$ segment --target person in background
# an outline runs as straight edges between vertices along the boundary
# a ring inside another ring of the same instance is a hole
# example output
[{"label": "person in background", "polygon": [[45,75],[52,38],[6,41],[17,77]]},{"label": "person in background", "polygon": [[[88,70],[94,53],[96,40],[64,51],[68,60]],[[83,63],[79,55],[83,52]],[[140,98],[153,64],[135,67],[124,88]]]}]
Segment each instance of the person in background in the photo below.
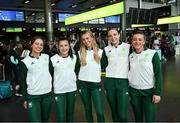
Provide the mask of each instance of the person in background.
[{"label": "person in background", "polygon": [[177,42],[176,37],[173,33],[169,36],[169,41],[171,45],[175,46]]},{"label": "person in background", "polygon": [[168,43],[168,39],[167,41],[165,34],[164,36],[163,34],[160,40],[160,46],[162,53],[162,60],[168,61],[167,60],[167,58],[170,54],[170,48]]},{"label": "person in background", "polygon": [[4,43],[0,42],[0,66],[4,66],[3,65],[5,62],[5,56],[4,51],[3,44]]},{"label": "person in background", "polygon": [[29,56],[30,50],[29,51],[29,46],[28,42],[24,42],[23,45],[23,50],[20,57],[21,57],[21,59],[25,58],[25,57]]},{"label": "person in background", "polygon": [[75,100],[75,96],[77,88],[76,83],[76,75],[75,71],[76,59],[77,61],[76,55],[73,54],[70,45],[70,41],[66,38],[61,38],[58,43],[59,53],[51,57],[51,60],[53,65],[54,71],[53,82],[53,86],[55,95],[55,99],[57,114],[57,121],[60,122],[73,122],[74,120],[74,116]]},{"label": "person in background", "polygon": [[156,120],[156,109],[157,103],[159,103],[161,99],[161,90],[162,76],[160,60],[158,54],[155,50],[149,49],[145,47],[145,36],[143,32],[137,31],[133,33],[132,41],[132,45],[134,49],[134,52],[130,54],[129,58],[130,64],[130,70],[128,76],[130,88],[129,93],[130,91],[131,102],[133,110],[135,117],[135,121],[138,122],[143,122],[143,115],[145,115],[145,118],[146,122],[155,122]]},{"label": "person in background", "polygon": [[153,49],[159,49],[160,47],[160,42],[157,37],[154,37],[153,44]]},{"label": "person in background", "polygon": [[153,48],[152,49],[156,50],[156,51],[158,54],[161,61],[161,55],[160,42],[157,37],[154,37],[153,46]]},{"label": "person in background", "polygon": [[23,48],[22,44],[18,43],[14,43],[11,50],[9,52],[9,57],[13,74],[13,78],[12,83],[13,81],[13,87],[15,91],[15,95],[18,96],[22,96],[20,91],[19,78],[18,79],[19,75],[19,63],[21,59],[20,57],[23,50]]},{"label": "person in background", "polygon": [[[9,57],[9,45],[8,45],[4,43],[0,42],[0,63],[2,67],[3,65],[4,69],[4,74],[5,72],[4,79],[7,80],[12,80],[12,74],[8,74],[11,73],[12,73],[12,69]],[[3,78],[0,79],[3,80]],[[2,73],[1,76],[2,78]],[[10,83],[13,84],[15,83]]]},{"label": "person in background", "polygon": [[100,85],[101,79],[101,62],[102,50],[98,48],[95,38],[91,31],[86,31],[81,34],[81,42],[80,49],[78,52],[77,58],[78,60],[77,65],[78,81],[79,91],[82,101],[84,105],[85,112],[87,121],[89,122],[93,122],[92,103],[94,104],[98,122],[103,122],[105,121],[104,116],[103,104],[103,100],[101,92],[101,83]]},{"label": "person in background", "polygon": [[31,122],[48,122],[49,117],[50,115],[52,99],[52,75],[53,69],[52,64],[48,55],[46,54],[40,53],[42,52],[44,43],[42,38],[38,36],[36,36],[32,38],[31,43],[31,48],[29,56],[25,57],[20,63],[20,81],[23,97],[24,102],[23,104],[25,108],[28,112],[29,118]]},{"label": "person in background", "polygon": [[0,43],[0,61],[1,65],[5,64],[5,53],[3,45],[4,45],[1,41]]},{"label": "person in background", "polygon": [[176,36],[175,36],[173,32],[169,37],[168,41],[169,39],[170,49],[170,56],[175,56],[176,52],[175,47],[177,44]]},{"label": "person in background", "polygon": [[0,80],[1,80],[5,79],[2,77],[4,76],[3,73],[3,68],[2,67],[4,66],[5,58],[4,53],[3,44],[4,43],[0,42]]},{"label": "person in background", "polygon": [[105,93],[107,97],[108,102],[110,106],[112,115],[113,122],[124,122],[128,121],[128,112],[129,98],[128,87],[129,89],[128,82],[128,75],[129,65],[128,56],[130,52],[130,44],[125,43],[121,41],[120,40],[120,35],[117,30],[116,28],[110,28],[107,33],[108,37],[108,41],[111,43],[106,47],[104,49],[102,61],[102,68],[106,70],[106,78],[104,84],[105,89]]}]

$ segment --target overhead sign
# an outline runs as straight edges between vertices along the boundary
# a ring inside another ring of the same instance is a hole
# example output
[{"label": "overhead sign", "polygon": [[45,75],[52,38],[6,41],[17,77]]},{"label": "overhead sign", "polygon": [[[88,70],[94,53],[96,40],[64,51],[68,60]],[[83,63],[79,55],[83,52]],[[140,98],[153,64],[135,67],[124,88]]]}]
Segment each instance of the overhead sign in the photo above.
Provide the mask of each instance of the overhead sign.
[{"label": "overhead sign", "polygon": [[153,24],[132,24],[131,27],[146,27],[153,26]]},{"label": "overhead sign", "polygon": [[157,25],[166,24],[176,23],[180,23],[180,16],[176,16],[174,17],[161,18],[159,20],[158,18]]},{"label": "overhead sign", "polygon": [[86,12],[73,16],[65,18],[65,25],[68,25],[82,22],[95,19],[109,16],[120,14],[124,13],[124,2],[119,2],[121,3],[118,3],[104,7],[90,11]]}]

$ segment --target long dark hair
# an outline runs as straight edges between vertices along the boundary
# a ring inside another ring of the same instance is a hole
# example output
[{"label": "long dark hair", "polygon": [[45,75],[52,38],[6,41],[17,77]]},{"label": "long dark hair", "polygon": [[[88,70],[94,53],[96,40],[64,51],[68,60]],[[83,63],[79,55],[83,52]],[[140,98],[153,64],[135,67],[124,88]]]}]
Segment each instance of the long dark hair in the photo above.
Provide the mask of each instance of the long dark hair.
[{"label": "long dark hair", "polygon": [[73,52],[71,47],[70,40],[68,38],[62,37],[61,37],[58,42],[58,51],[60,54],[59,46],[60,42],[66,40],[67,41],[69,46],[69,50],[68,54],[73,60]]},{"label": "long dark hair", "polygon": [[44,42],[43,38],[40,36],[34,36],[31,40],[31,45],[38,39],[40,39]]},{"label": "long dark hair", "polygon": [[[40,36],[34,36],[31,40],[31,44],[30,42],[31,46],[32,46],[34,42],[38,39],[41,39],[43,41],[43,45],[44,45],[44,41],[42,37]],[[30,52],[32,52],[32,48],[30,48]],[[44,49],[44,48],[43,47],[43,49]]]}]

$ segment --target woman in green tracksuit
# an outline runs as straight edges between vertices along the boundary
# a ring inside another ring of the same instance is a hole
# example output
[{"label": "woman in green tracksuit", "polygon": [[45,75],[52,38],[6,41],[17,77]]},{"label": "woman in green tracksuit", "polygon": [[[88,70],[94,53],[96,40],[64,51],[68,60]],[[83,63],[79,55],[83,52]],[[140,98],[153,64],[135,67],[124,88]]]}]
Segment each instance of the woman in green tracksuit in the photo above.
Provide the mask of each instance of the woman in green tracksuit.
[{"label": "woman in green tracksuit", "polygon": [[58,43],[59,51],[59,53],[51,57],[51,59],[54,69],[53,83],[53,87],[55,95],[55,99],[57,114],[57,121],[60,122],[73,122],[74,120],[74,115],[75,99],[76,89],[77,91],[76,80],[75,68],[76,62],[76,55],[73,55],[72,53],[72,49],[71,49],[69,40],[66,38],[61,38]]},{"label": "woman in green tracksuit", "polygon": [[20,81],[24,102],[24,107],[27,109],[30,121],[35,122],[40,122],[42,121],[47,123],[50,115],[52,99],[52,78],[50,73],[52,70],[52,64],[48,55],[41,53],[43,49],[43,40],[40,36],[35,36],[31,41],[31,51],[29,55],[20,62]]},{"label": "woman in green tracksuit", "polygon": [[132,45],[134,49],[134,52],[129,56],[130,64],[130,69],[128,77],[130,85],[130,91],[129,89],[130,94],[132,107],[134,112],[136,122],[143,122],[143,115],[144,113],[145,117],[146,122],[155,122],[156,120],[156,107],[157,103],[159,103],[161,98],[160,96],[162,79],[162,75],[160,61],[158,54],[155,50],[148,49],[144,47],[145,43],[145,36],[143,32],[137,31],[133,33],[132,41]]},{"label": "woman in green tracksuit", "polygon": [[117,30],[116,28],[110,28],[108,31],[108,38],[109,44],[108,46],[104,48],[102,63],[102,68],[106,70],[106,78],[104,84],[105,89],[105,93],[107,97],[108,102],[110,106],[112,115],[113,122],[124,122],[128,121],[128,108],[129,100],[128,87],[129,89],[128,82],[128,77],[129,65],[128,56],[130,52],[130,45],[121,41],[120,43],[120,35]]},{"label": "woman in green tracksuit", "polygon": [[94,104],[98,122],[104,122],[104,117],[103,104],[102,100],[103,101],[101,93],[101,83],[100,85],[101,77],[101,62],[100,62],[102,54],[102,50],[98,48],[95,38],[92,33],[93,32],[87,31],[86,31],[82,33],[81,37],[81,41],[80,50],[78,53],[78,61],[80,62],[77,62],[80,70],[79,69],[78,80],[79,92],[83,103],[84,105],[86,116],[87,121],[89,122],[93,122],[92,105],[92,100]]}]

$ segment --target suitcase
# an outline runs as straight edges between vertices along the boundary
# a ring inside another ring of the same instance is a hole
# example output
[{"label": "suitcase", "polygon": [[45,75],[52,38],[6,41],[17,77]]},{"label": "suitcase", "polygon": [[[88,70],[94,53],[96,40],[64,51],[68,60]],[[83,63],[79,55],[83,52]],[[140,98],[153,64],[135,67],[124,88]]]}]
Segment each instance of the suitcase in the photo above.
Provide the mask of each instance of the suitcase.
[{"label": "suitcase", "polygon": [[12,96],[12,89],[11,82],[7,80],[5,80],[5,75],[4,66],[1,66],[0,69],[1,67],[1,72],[0,73],[1,73],[0,88],[0,100],[2,100],[8,98]]}]

